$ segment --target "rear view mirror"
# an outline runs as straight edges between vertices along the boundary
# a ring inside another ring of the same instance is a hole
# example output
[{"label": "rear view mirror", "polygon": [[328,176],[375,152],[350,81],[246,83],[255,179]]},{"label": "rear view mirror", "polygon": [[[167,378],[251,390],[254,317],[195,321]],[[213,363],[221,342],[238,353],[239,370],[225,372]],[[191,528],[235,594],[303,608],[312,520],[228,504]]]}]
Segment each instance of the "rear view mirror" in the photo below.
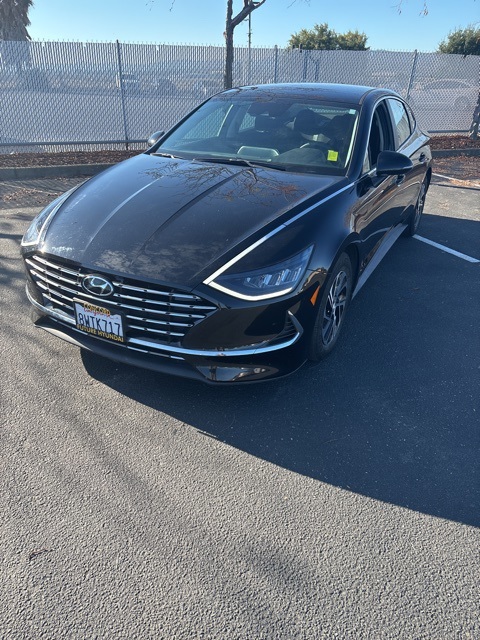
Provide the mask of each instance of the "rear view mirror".
[{"label": "rear view mirror", "polygon": [[150,136],[147,142],[148,149],[149,148],[153,146],[162,138],[165,133],[165,131],[157,131]]}]

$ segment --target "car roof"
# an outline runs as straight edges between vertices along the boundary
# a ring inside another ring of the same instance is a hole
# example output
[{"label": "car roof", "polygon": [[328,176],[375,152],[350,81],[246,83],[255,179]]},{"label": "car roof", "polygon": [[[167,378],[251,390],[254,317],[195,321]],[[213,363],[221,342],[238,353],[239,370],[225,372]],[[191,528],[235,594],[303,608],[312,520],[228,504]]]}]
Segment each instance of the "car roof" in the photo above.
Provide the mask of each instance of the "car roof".
[{"label": "car roof", "polygon": [[242,95],[247,98],[269,98],[273,97],[310,98],[319,99],[328,102],[336,102],[356,104],[361,105],[367,95],[374,94],[377,98],[381,95],[389,95],[396,96],[397,94],[392,90],[356,85],[317,83],[281,83],[277,84],[269,84],[239,87],[225,91],[222,95],[241,92]]}]

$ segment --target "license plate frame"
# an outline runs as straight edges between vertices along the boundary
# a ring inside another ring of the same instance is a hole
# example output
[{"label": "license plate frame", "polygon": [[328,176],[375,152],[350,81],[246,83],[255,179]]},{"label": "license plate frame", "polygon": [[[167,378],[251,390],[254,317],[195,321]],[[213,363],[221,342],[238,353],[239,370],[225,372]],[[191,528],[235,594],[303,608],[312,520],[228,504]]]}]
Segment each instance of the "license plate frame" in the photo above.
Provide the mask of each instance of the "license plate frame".
[{"label": "license plate frame", "polygon": [[118,344],[124,344],[126,341],[126,324],[124,316],[120,311],[111,309],[107,306],[96,304],[79,299],[73,299],[74,307],[76,328],[86,334]]}]

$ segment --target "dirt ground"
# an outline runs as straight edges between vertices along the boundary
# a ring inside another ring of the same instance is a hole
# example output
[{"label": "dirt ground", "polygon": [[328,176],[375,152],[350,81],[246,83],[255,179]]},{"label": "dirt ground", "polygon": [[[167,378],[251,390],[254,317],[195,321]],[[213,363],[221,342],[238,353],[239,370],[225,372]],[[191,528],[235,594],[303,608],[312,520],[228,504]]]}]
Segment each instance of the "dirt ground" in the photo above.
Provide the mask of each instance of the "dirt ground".
[{"label": "dirt ground", "polygon": [[462,150],[467,149],[480,149],[480,138],[476,140],[472,140],[465,136],[432,136],[430,143],[432,150],[458,150],[460,155],[438,158],[434,158],[434,172],[449,176],[459,180],[467,180],[480,181],[480,156],[469,156],[462,154]]},{"label": "dirt ground", "polygon": [[432,135],[430,142],[431,148],[436,150],[445,149],[454,149],[458,150],[475,148],[480,149],[480,137],[475,140],[471,139],[466,136],[456,135]]},{"label": "dirt ground", "polygon": [[98,151],[72,151],[55,153],[39,152],[0,154],[0,168],[5,167],[57,166],[66,165],[116,163],[140,153],[139,150],[128,151],[124,150],[102,150]]},{"label": "dirt ground", "polygon": [[433,165],[434,173],[441,174],[458,180],[471,181],[478,183],[480,183],[480,156],[471,156],[460,155],[441,158],[434,158]]}]

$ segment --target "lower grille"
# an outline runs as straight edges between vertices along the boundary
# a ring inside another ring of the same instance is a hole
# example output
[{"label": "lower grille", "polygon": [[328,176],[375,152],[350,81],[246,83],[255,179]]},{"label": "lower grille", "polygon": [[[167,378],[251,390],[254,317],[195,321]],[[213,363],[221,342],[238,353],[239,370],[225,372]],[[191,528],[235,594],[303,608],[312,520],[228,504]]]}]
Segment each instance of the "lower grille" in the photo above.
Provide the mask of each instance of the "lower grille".
[{"label": "lower grille", "polygon": [[299,327],[297,321],[297,327],[292,320],[292,316],[288,313],[284,329],[276,337],[268,343],[272,346],[279,345],[286,342],[291,339],[295,338],[299,332]]},{"label": "lower grille", "polygon": [[214,304],[190,293],[149,283],[147,284],[132,279],[109,277],[114,287],[113,294],[107,299],[87,293],[82,287],[82,279],[92,271],[68,266],[53,259],[34,254],[26,259],[26,266],[33,281],[42,293],[45,306],[55,312],[55,318],[70,325],[75,325],[74,298],[120,310],[126,319],[126,347],[146,353],[151,353],[177,359],[184,359],[162,351],[162,345],[179,346],[189,330],[218,309]]}]

